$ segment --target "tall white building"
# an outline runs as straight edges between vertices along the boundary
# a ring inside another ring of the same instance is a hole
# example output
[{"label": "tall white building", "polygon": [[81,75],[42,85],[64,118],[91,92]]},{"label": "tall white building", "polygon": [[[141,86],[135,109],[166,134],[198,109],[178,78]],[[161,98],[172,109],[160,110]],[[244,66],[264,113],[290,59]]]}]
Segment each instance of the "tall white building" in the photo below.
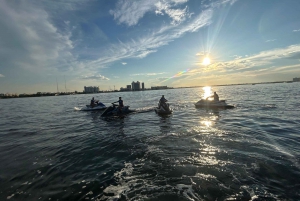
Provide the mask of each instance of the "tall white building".
[{"label": "tall white building", "polygon": [[87,93],[98,93],[100,90],[98,86],[90,86],[88,87],[84,86],[84,92]]}]

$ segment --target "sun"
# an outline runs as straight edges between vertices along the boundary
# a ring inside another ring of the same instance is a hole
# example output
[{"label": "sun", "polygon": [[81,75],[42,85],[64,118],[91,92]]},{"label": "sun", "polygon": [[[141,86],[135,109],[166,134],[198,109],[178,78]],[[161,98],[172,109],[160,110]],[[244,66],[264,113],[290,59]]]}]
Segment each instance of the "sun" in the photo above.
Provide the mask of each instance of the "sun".
[{"label": "sun", "polygon": [[205,65],[209,65],[211,62],[209,57],[205,57],[203,60],[202,64]]}]

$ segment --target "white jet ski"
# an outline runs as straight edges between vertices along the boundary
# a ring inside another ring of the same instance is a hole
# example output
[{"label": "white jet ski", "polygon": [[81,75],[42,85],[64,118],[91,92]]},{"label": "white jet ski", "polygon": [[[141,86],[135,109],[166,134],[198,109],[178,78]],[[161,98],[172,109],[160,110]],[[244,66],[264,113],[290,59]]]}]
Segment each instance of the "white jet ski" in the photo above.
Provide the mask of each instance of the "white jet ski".
[{"label": "white jet ski", "polygon": [[169,104],[165,103],[166,104],[162,104],[158,103],[158,107],[156,109],[155,107],[155,112],[160,115],[168,115],[172,113],[173,111],[169,106]]},{"label": "white jet ski", "polygon": [[230,109],[235,107],[231,105],[228,105],[226,102],[226,100],[222,100],[218,101],[202,99],[196,103],[195,104],[196,107],[201,108],[209,108],[214,109],[218,108],[223,109]]},{"label": "white jet ski", "polygon": [[93,108],[91,105],[86,105],[86,107],[80,108],[75,107],[75,110],[86,111],[102,110],[103,110],[107,108],[103,103],[99,102],[98,101],[97,106],[96,104]]}]

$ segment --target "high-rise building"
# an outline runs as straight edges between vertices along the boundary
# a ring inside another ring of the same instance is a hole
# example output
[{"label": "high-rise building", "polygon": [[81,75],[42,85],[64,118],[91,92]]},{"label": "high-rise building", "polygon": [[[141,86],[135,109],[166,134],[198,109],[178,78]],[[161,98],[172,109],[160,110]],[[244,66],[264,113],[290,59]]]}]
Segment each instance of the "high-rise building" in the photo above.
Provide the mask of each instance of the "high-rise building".
[{"label": "high-rise building", "polygon": [[140,84],[140,82],[139,81],[135,82],[133,81],[131,85],[132,85],[132,91],[139,91],[141,89]]},{"label": "high-rise building", "polygon": [[127,85],[127,87],[126,87],[128,91],[131,91],[131,85]]},{"label": "high-rise building", "polygon": [[84,92],[87,93],[98,93],[100,90],[98,86],[90,86],[88,87],[84,86]]},{"label": "high-rise building", "polygon": [[145,90],[144,83],[143,81],[142,84],[142,90]]}]

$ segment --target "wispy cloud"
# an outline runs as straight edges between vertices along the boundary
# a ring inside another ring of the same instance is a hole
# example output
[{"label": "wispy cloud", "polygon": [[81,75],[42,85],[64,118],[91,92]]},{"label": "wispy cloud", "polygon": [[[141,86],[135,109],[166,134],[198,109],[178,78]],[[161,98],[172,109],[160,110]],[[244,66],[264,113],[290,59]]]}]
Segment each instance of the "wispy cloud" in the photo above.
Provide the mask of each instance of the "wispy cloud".
[{"label": "wispy cloud", "polygon": [[[221,0],[213,3],[205,9],[199,14],[190,19],[184,23],[174,25],[174,24],[162,26],[159,30],[153,31],[151,35],[141,37],[137,39],[133,39],[126,42],[120,41],[116,44],[114,44],[107,48],[110,51],[103,52],[102,57],[90,62],[87,66],[94,68],[104,67],[112,63],[123,59],[134,58],[143,58],[152,53],[157,52],[158,48],[167,45],[172,41],[176,39],[181,37],[187,33],[192,32],[196,32],[201,28],[206,26],[210,24],[213,16],[214,9],[216,9],[221,5],[227,4],[231,4],[235,2],[235,0]],[[141,6],[143,10],[149,7],[145,6],[149,4],[144,1],[141,1],[145,7]],[[127,10],[129,5],[126,2],[124,8],[119,6],[121,10],[126,8]],[[183,3],[186,1],[171,1],[174,3]],[[118,1],[120,2],[125,3],[122,1]],[[132,21],[132,19],[127,22]]]},{"label": "wispy cloud", "polygon": [[6,77],[4,75],[0,74],[0,77]]},{"label": "wispy cloud", "polygon": [[189,32],[196,32],[202,27],[209,25],[213,14],[213,10],[209,8],[203,11],[188,22],[184,24],[180,25],[168,25],[161,28],[157,31],[147,36],[141,37],[138,39],[133,39],[129,41],[125,42],[119,41],[119,43],[111,45],[108,51],[103,52],[102,57],[96,60],[90,62],[87,66],[93,68],[97,67],[97,68],[106,66],[112,63],[123,59],[132,58],[143,58],[152,53],[156,52],[158,48],[169,44],[173,40],[181,37]]},{"label": "wispy cloud", "polygon": [[271,39],[269,40],[264,41],[266,42],[273,42],[277,40],[275,39]]},{"label": "wispy cloud", "polygon": [[[178,24],[184,21],[185,21],[186,17],[187,16],[189,15],[188,11],[188,7],[186,7],[182,9],[173,9],[171,4],[170,4],[167,2],[163,2],[159,1],[161,2],[156,3],[156,8],[155,13],[158,14],[162,15],[166,14],[167,15],[172,19],[171,24],[173,25]],[[186,3],[184,2],[179,2],[182,3]]]},{"label": "wispy cloud", "polygon": [[145,0],[135,1],[119,0],[116,5],[116,9],[110,10],[110,14],[114,16],[114,19],[118,21],[118,23],[122,23],[126,24],[130,26],[136,25],[141,18],[148,12],[152,12],[161,15],[165,15],[169,16],[172,20],[171,24],[181,23],[179,22],[183,21],[187,13],[187,7],[182,9],[178,8],[177,9],[178,5],[183,4],[187,2],[187,0],[166,0],[162,1],[158,0]]},{"label": "wispy cloud", "polygon": [[125,62],[120,63],[123,65],[124,65],[128,64]]},{"label": "wispy cloud", "polygon": [[95,80],[110,80],[110,79],[102,75],[98,74],[99,75],[92,75],[82,76],[82,79]]},{"label": "wispy cloud", "polygon": [[119,0],[116,5],[116,9],[112,10],[110,10],[110,14],[114,16],[114,19],[118,21],[120,23],[124,23],[128,25],[129,26],[136,25],[140,19],[144,16],[144,14],[155,8],[154,2],[150,0],[148,1],[133,1]]},{"label": "wispy cloud", "polygon": [[206,54],[204,52],[200,52],[195,54],[197,55],[195,56],[202,56]]},{"label": "wispy cloud", "polygon": [[[193,81],[201,81],[218,80],[223,80],[237,79],[241,80],[246,79],[250,77],[259,77],[266,76],[274,74],[283,73],[292,73],[296,72],[300,73],[300,64],[294,64],[296,65],[280,66],[275,66],[267,67],[259,69],[248,69],[244,71],[240,72],[236,72],[234,71],[229,73],[223,74],[203,74],[201,77],[197,76],[192,77],[194,78],[188,77],[187,81],[188,80]],[[235,81],[233,80],[230,82]]]},{"label": "wispy cloud", "polygon": [[[202,68],[197,67],[191,70],[185,74],[184,81],[186,83],[197,81],[197,82],[201,82],[215,80],[220,80],[227,81],[232,83],[233,79],[244,81],[241,79],[248,79],[247,76],[256,77],[266,75],[266,76],[273,73],[287,73],[300,72],[300,64],[297,63],[300,59],[300,44],[294,45],[283,48],[264,51],[254,55],[242,57],[235,55],[237,57],[234,59],[229,61],[221,62],[214,63],[206,67]],[[283,59],[287,59],[296,64],[289,65],[281,65],[277,62]],[[180,84],[178,81],[174,80],[172,84]],[[229,80],[232,79],[232,81]]]},{"label": "wispy cloud", "polygon": [[152,77],[146,81],[147,85],[154,86],[156,86],[161,85],[162,81],[166,80],[167,79],[169,78],[167,77],[163,76],[165,77]]},{"label": "wispy cloud", "polygon": [[300,29],[296,29],[298,30],[293,30],[293,32],[300,32]]},{"label": "wispy cloud", "polygon": [[158,73],[146,73],[132,74],[129,76],[154,76],[158,75],[165,74],[165,72],[162,72]]},{"label": "wispy cloud", "polygon": [[201,70],[206,71],[213,71],[226,72],[231,71],[242,70],[255,67],[263,66],[269,64],[271,65],[280,59],[290,59],[299,60],[300,58],[300,44],[296,45],[294,45],[279,49],[275,49],[261,52],[255,55],[250,56],[236,59],[231,61],[223,62],[218,62],[210,65],[203,69]]}]

